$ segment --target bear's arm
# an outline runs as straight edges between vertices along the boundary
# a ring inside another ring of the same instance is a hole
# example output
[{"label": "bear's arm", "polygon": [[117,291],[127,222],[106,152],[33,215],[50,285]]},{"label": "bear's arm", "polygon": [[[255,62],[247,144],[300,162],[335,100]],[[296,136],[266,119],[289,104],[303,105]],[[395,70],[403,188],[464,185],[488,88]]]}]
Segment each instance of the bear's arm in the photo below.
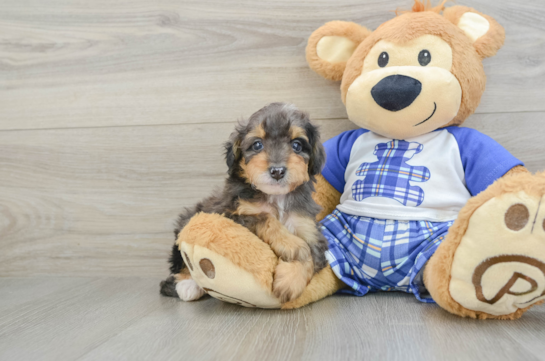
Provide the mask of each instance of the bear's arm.
[{"label": "bear's arm", "polygon": [[319,221],[332,212],[340,202],[341,193],[336,190],[322,175],[317,175],[317,182],[315,187],[316,191],[313,195],[313,199],[322,207],[322,211],[317,215],[317,220]]}]

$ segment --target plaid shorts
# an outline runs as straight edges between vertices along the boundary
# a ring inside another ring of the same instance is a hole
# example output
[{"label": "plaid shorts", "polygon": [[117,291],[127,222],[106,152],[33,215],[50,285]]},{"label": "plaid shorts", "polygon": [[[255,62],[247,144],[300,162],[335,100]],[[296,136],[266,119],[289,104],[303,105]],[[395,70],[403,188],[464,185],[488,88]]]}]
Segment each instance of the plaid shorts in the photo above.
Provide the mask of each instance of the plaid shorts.
[{"label": "plaid shorts", "polygon": [[353,216],[336,210],[322,221],[322,232],[328,240],[329,246],[326,256],[335,274],[352,289],[339,290],[339,292],[362,296],[369,292],[384,291],[401,291],[414,294],[419,301],[430,303],[434,302],[425,288],[423,282],[423,274],[424,266],[436,250],[440,243],[444,240],[453,221],[444,222],[384,220],[359,216]]}]

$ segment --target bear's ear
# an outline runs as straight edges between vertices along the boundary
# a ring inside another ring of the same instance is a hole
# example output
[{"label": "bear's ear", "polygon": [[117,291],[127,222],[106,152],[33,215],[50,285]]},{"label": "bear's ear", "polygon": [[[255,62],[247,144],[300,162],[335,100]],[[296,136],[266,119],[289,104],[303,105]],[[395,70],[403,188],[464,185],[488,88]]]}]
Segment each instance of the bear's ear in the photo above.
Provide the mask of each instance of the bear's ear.
[{"label": "bear's ear", "polygon": [[306,58],[310,68],[322,76],[328,79],[337,81],[341,80],[348,60],[351,56],[357,47],[371,32],[364,27],[352,22],[337,21],[333,21],[327,23],[316,30],[309,38],[306,50]]},{"label": "bear's ear", "polygon": [[498,22],[491,17],[481,13],[471,8],[462,6],[454,6],[444,10],[444,17],[462,30],[468,36],[477,52],[483,58],[494,56],[503,45],[505,37],[505,30]]}]

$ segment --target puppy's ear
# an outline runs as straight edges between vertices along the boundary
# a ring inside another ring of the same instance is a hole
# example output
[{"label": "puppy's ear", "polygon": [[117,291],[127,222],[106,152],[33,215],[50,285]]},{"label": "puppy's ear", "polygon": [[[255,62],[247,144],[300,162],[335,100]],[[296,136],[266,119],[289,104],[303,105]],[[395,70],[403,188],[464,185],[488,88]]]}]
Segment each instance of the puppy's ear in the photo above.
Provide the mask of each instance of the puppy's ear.
[{"label": "puppy's ear", "polygon": [[350,58],[357,47],[371,32],[367,29],[353,22],[337,21],[333,21],[327,23],[313,32],[308,41],[306,51],[306,58],[310,68],[325,78],[337,81],[341,80],[348,60]]},{"label": "puppy's ear", "polygon": [[236,164],[240,161],[242,154],[240,147],[241,139],[240,134],[237,130],[231,134],[229,141],[224,144],[225,152],[225,157],[226,163],[228,167],[228,174],[232,174],[232,170],[233,171]]},{"label": "puppy's ear", "polygon": [[317,127],[310,123],[306,123],[305,129],[311,148],[310,161],[309,159],[308,170],[309,174],[311,177],[319,174],[321,171],[325,163],[325,151],[320,140],[320,135]]}]

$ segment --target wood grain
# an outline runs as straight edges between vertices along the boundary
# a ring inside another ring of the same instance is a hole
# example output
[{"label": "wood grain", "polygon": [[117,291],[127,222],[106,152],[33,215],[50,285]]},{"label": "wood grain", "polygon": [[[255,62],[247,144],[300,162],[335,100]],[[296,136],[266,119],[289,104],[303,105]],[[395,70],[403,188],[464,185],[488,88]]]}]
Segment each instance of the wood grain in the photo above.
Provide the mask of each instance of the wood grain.
[{"label": "wood grain", "polygon": [[[183,207],[190,206],[211,192],[213,188],[221,185],[226,172],[221,145],[235,127],[233,123],[114,127],[8,131],[0,132],[0,248],[0,276],[31,275],[165,275],[168,251],[173,240],[172,229],[173,220]],[[474,115],[467,124],[488,134],[525,162],[531,171],[545,170],[545,144],[542,132],[537,132],[545,113],[508,113]],[[355,126],[345,119],[316,121],[326,139]],[[513,123],[517,124],[518,136],[513,138]]]},{"label": "wood grain", "polygon": [[[394,16],[392,10],[411,7],[411,0],[378,1],[372,0],[350,1],[302,1],[280,0],[272,2],[255,1],[145,0],[88,1],[78,0],[4,0],[0,12],[0,129],[23,129],[224,122],[249,113],[272,101],[290,101],[311,112],[316,119],[346,118],[346,113],[340,99],[339,84],[322,79],[307,67],[304,54],[306,40],[313,30],[329,20],[352,20],[373,29]],[[473,0],[467,4],[496,18],[507,30],[506,44],[496,57],[484,60],[489,84],[477,113],[545,111],[542,88],[545,83],[545,27],[542,20],[545,16],[545,4],[541,1]]]},{"label": "wood grain", "polygon": [[[333,19],[354,21],[373,29],[394,16],[391,10],[410,7],[412,0],[280,0],[272,1],[246,0],[2,0],[0,8],[0,360],[314,360],[390,359],[417,360],[543,360],[545,307],[535,307],[517,322],[485,322],[456,318],[436,306],[419,304],[412,296],[394,293],[369,295],[364,298],[335,296],[300,310],[288,311],[247,309],[206,298],[199,302],[185,303],[158,295],[158,281],[167,274],[166,258],[172,242],[172,222],[183,207],[192,205],[222,183],[225,172],[221,145],[233,129],[234,121],[273,101],[289,101],[310,112],[326,139],[356,126],[347,120],[337,84],[323,79],[307,68],[303,52],[310,32]],[[496,18],[506,28],[507,41],[498,55],[483,62],[489,81],[479,109],[464,125],[480,130],[498,141],[534,171],[545,170],[545,96],[545,3],[541,0],[469,0],[464,3]]]},{"label": "wood grain", "polygon": [[[364,297],[334,296],[298,310],[289,311],[249,309],[226,303],[207,297],[200,301],[188,303],[159,296],[156,278],[79,278],[71,277],[60,280],[53,278],[0,279],[0,296],[17,287],[20,304],[14,305],[0,297],[0,358],[4,360],[240,360],[353,360],[380,359],[417,361],[430,360],[515,360],[530,361],[542,359],[545,315],[543,308],[533,308],[517,322],[490,322],[464,319],[448,314],[435,305],[422,304],[409,295],[397,293],[370,294]],[[57,290],[53,293],[40,293],[48,285]],[[43,287],[36,287],[38,279]]]},{"label": "wood grain", "polygon": [[[156,282],[144,281],[133,279],[129,282],[122,279],[86,278],[68,278],[68,280],[46,279],[16,279],[18,289],[25,289],[26,293],[19,292],[19,305],[6,308],[3,296],[0,306],[4,310],[0,315],[0,360],[74,360],[96,347],[158,307],[158,286]],[[0,293],[12,292],[14,280],[0,279]],[[44,286],[56,288],[55,292],[39,292],[40,287],[35,287],[36,280]],[[59,287],[62,282],[65,287]]]}]

